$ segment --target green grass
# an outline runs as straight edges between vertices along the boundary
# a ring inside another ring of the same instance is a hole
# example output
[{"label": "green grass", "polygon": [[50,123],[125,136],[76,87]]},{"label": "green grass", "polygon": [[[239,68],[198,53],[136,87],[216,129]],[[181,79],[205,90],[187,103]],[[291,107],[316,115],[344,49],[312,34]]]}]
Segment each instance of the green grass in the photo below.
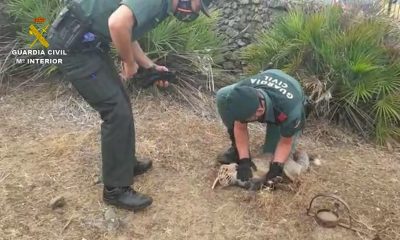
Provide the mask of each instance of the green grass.
[{"label": "green grass", "polygon": [[383,17],[362,17],[354,13],[344,13],[340,8],[330,7],[316,13],[307,14],[302,11],[293,11],[279,21],[271,30],[258,32],[257,41],[243,50],[241,56],[248,64],[248,73],[252,74],[264,69],[271,63],[276,68],[280,68],[300,79],[308,94],[310,94],[316,103],[316,115],[350,127],[365,136],[372,136],[380,143],[393,139],[399,139],[400,127],[400,76],[399,72],[400,60],[399,56],[400,48],[388,46],[392,35],[398,36],[398,31]]},{"label": "green grass", "polygon": [[173,17],[170,17],[161,23],[154,29],[145,35],[140,41],[142,48],[152,57],[156,58],[164,56],[169,53],[178,54],[182,53],[185,54],[192,53],[190,54],[208,55],[216,61],[220,60],[222,57],[221,50],[224,39],[217,35],[216,27],[216,23],[218,19],[218,11],[213,11],[211,19],[202,15],[194,21],[189,23],[180,22]]}]

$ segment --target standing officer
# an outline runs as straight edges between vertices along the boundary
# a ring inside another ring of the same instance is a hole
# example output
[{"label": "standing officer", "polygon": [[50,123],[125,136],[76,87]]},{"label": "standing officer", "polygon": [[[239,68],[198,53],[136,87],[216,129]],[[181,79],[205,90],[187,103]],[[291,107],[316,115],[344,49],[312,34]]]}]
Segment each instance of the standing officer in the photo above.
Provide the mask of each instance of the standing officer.
[{"label": "standing officer", "polygon": [[252,176],[252,163],[249,147],[249,136],[247,127],[247,123],[256,121],[264,123],[268,123],[267,132],[263,149],[263,153],[270,153],[273,157],[271,162],[269,171],[266,176],[265,185],[272,187],[281,180],[283,172],[283,165],[287,160],[291,152],[295,151],[295,143],[303,128],[305,123],[306,114],[304,105],[306,101],[303,91],[298,81],[280,70],[270,69],[259,74],[220,89],[217,93],[217,105],[218,111],[227,129],[233,145],[224,153],[219,161],[223,164],[228,164],[234,162],[238,162],[237,178],[243,181],[248,181]]},{"label": "standing officer", "polygon": [[[154,64],[143,52],[137,40],[172,14],[181,21],[193,21],[198,17],[200,10],[208,16],[206,9],[212,0],[70,0],[67,5],[60,13],[52,25],[48,38],[51,49],[66,49],[69,55],[63,58],[63,63],[59,68],[80,94],[100,115],[103,122],[101,126],[102,171],[104,185],[103,194],[103,199],[106,203],[130,210],[140,210],[152,204],[152,198],[137,192],[130,187],[133,183],[133,177],[147,171],[152,165],[151,161],[138,161],[135,152],[135,133],[133,117],[130,100],[120,78],[127,80],[134,76],[139,66],[148,69],[153,68],[159,71],[168,71],[166,67]],[[122,60],[122,73],[118,75],[109,52],[109,45],[111,41],[115,47],[119,56]],[[165,87],[169,82],[159,81],[158,84]]]}]

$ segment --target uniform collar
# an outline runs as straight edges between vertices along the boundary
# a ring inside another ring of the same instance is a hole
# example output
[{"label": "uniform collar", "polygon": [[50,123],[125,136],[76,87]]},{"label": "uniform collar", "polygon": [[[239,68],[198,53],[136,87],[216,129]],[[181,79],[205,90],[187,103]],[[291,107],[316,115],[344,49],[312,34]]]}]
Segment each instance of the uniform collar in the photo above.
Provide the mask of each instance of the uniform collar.
[{"label": "uniform collar", "polygon": [[264,99],[265,103],[266,110],[264,114],[263,122],[269,122],[274,123],[275,121],[275,116],[272,104],[272,102],[268,94],[260,89],[257,90],[260,92]]}]

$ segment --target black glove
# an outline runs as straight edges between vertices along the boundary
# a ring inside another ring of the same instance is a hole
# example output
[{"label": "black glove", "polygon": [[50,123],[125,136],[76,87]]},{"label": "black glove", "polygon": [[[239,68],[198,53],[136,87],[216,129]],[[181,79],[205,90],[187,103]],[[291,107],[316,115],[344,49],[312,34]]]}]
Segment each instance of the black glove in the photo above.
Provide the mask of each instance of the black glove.
[{"label": "black glove", "polygon": [[141,68],[140,67],[136,75],[134,76],[135,82],[139,87],[143,88],[147,88],[153,85],[156,81],[160,80],[164,80],[169,82],[172,83],[176,83],[177,81],[176,77],[174,73],[169,71],[157,71],[156,69],[152,68],[147,69]]},{"label": "black glove", "polygon": [[237,170],[237,179],[238,179],[242,181],[249,181],[253,176],[251,168],[254,164],[251,160],[250,158],[244,158],[239,160]]},{"label": "black glove", "polygon": [[283,169],[284,163],[272,162],[270,164],[270,168],[266,176],[265,182],[264,184],[268,187],[274,189],[277,183],[279,183],[282,181]]}]

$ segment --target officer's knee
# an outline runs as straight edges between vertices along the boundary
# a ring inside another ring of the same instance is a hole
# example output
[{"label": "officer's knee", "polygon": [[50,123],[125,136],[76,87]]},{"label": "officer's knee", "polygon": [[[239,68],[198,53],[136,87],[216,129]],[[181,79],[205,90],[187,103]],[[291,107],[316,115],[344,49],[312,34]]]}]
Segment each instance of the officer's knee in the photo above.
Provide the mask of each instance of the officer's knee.
[{"label": "officer's knee", "polygon": [[122,124],[125,122],[131,122],[133,117],[132,116],[132,111],[130,105],[125,98],[121,94],[117,94],[110,99],[109,98],[108,103],[103,105],[100,112],[102,120],[107,123],[115,123]]},{"label": "officer's knee", "polygon": [[133,121],[132,120],[132,115],[131,111],[132,111],[129,106],[130,105],[125,102],[121,102],[115,106],[113,110],[113,120],[120,123],[129,122]]}]

